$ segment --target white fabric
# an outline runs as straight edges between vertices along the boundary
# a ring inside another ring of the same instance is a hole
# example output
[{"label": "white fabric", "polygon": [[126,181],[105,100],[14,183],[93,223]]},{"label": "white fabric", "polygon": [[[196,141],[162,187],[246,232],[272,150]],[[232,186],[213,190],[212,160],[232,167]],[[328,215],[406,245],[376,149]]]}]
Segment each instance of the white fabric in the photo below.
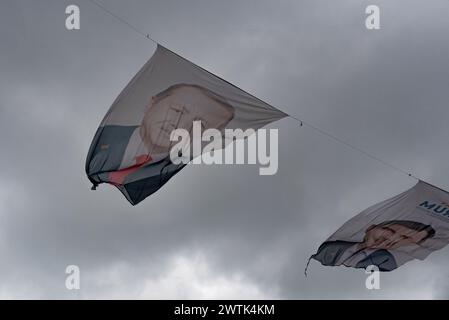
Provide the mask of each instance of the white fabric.
[{"label": "white fabric", "polygon": [[414,243],[396,248],[392,249],[387,249],[393,256],[398,266],[413,259],[418,259],[423,260],[431,253],[444,247],[449,243],[449,193],[424,182],[420,181],[414,187],[403,193],[373,206],[365,210],[347,222],[325,241],[328,242],[343,241],[349,243],[358,243],[350,247],[341,255],[334,265],[339,265],[344,264],[348,266],[355,266],[357,262],[368,256],[376,250],[367,248],[362,252],[356,252],[363,241],[370,226],[378,225],[390,221],[407,221],[418,222],[424,225],[429,226],[435,231],[435,234],[419,243]]}]

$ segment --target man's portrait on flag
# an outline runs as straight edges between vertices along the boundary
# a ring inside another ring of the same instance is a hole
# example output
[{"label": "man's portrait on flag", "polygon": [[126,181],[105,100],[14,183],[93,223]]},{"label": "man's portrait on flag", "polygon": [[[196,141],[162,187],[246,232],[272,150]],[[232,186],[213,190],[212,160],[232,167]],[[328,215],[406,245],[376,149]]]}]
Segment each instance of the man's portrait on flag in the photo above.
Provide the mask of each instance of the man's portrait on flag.
[{"label": "man's portrait on flag", "polygon": [[[113,103],[100,125],[94,137],[86,161],[86,172],[94,188],[101,183],[108,183],[117,187],[131,204],[135,205],[156,191],[184,167],[186,163],[174,164],[170,158],[170,151],[178,143],[169,139],[174,129],[182,129],[190,133],[191,138],[194,121],[201,124],[201,131],[216,129],[222,132],[226,129],[238,128],[244,131],[250,128],[256,130],[272,122],[287,117],[285,113],[188,61],[160,45],[158,45],[153,55],[123,90]],[[192,138],[188,144],[195,143]]]},{"label": "man's portrait on flag", "polygon": [[328,241],[322,244],[313,258],[320,260],[323,265],[343,265],[358,268],[365,268],[371,265],[377,266],[380,271],[390,271],[398,267],[396,260],[390,251],[406,247],[410,250],[417,247],[426,240],[435,235],[435,230],[429,225],[414,221],[402,220],[392,220],[376,224],[371,225],[366,229],[364,237],[361,242],[342,241]]},{"label": "man's portrait on flag", "polygon": [[[113,184],[122,184],[130,174],[142,167],[167,158],[174,142],[170,140],[171,133],[176,129],[184,129],[191,133],[194,121],[201,121],[202,131],[212,128],[222,130],[234,118],[234,107],[227,102],[224,98],[205,88],[198,85],[184,84],[176,84],[151,97],[145,109],[141,124],[132,131],[125,149],[114,150],[118,153],[123,155],[117,170],[109,171],[109,182]],[[120,130],[120,125],[113,129]]]},{"label": "man's portrait on flag", "polygon": [[449,194],[427,183],[420,181],[412,188],[392,198],[379,203],[365,210],[346,222],[332,235],[320,245],[316,253],[311,257],[326,266],[344,266],[356,268],[366,268],[371,265],[377,266],[380,271],[392,271],[405,263],[415,259],[424,260],[429,254],[442,248],[449,243],[449,224],[448,207]]}]

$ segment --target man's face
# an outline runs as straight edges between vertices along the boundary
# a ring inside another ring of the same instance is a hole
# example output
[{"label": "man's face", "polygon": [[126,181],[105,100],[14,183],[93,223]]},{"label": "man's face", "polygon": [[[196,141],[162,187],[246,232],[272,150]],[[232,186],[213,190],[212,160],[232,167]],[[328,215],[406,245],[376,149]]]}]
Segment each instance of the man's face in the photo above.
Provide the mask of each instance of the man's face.
[{"label": "man's face", "polygon": [[147,109],[141,125],[141,137],[148,149],[151,151],[151,146],[157,146],[163,148],[169,148],[171,145],[170,136],[172,131],[179,128],[185,129],[191,133],[194,121],[201,121],[202,130],[213,128],[219,129],[225,126],[233,117],[233,111],[225,105],[209,96],[199,88],[187,86],[182,86],[173,90],[168,96],[158,99],[153,98]]},{"label": "man's face", "polygon": [[364,243],[367,248],[378,249],[396,249],[408,245],[417,244],[424,239],[427,235],[427,230],[419,231],[403,226],[399,224],[391,224],[387,225],[377,226],[376,225],[369,227],[366,232],[364,240]]}]

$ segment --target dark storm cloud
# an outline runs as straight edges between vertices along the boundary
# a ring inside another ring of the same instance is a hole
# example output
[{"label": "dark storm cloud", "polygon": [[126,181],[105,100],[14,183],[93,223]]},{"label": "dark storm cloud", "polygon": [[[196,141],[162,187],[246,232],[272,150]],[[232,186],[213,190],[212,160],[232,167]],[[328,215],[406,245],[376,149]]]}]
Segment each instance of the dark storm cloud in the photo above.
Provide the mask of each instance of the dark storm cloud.
[{"label": "dark storm cloud", "polygon": [[[424,262],[412,262],[391,273],[382,275],[382,290],[371,292],[364,288],[365,274],[359,270],[323,267],[312,261],[307,279],[302,275],[308,257],[327,236],[360,210],[413,186],[414,180],[286,118],[270,126],[280,128],[280,166],[276,176],[259,176],[256,166],[189,166],[155,194],[137,207],[131,207],[116,189],[103,185],[93,193],[84,172],[84,161],[92,136],[111,102],[152,53],[156,46],[85,1],[5,1],[1,3],[0,35],[2,42],[0,89],[0,141],[3,151],[0,160],[0,220],[2,263],[0,267],[1,297],[64,297],[68,298],[135,297],[193,297],[225,297],[312,298],[404,298],[444,296],[448,287],[440,287],[449,274],[442,266],[447,262],[447,248],[433,254]],[[417,1],[376,1],[381,8],[381,30],[370,32],[364,28],[364,7],[372,2],[292,1],[126,1],[103,1],[106,6],[175,51],[289,113],[303,118],[374,154],[448,189],[447,136],[449,65],[449,43],[445,41],[449,22],[444,14],[449,5],[446,1],[434,1],[431,7]],[[76,294],[64,288],[64,269],[67,264],[79,264],[82,274],[82,290]],[[81,30],[70,32],[64,29],[65,7],[74,2],[81,8]]]}]

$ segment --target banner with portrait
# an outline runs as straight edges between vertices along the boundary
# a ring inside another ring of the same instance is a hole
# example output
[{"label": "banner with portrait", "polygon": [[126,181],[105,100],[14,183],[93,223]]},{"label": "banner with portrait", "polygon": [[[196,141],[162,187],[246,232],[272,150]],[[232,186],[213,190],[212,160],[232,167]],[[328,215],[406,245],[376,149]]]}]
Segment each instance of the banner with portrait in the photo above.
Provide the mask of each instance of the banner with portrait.
[{"label": "banner with portrait", "polygon": [[99,184],[106,183],[114,185],[122,192],[131,204],[135,205],[156,191],[184,167],[184,163],[175,164],[170,159],[169,154],[174,142],[169,138],[174,129],[184,129],[191,132],[194,121],[200,122],[203,130],[216,129],[223,133],[223,139],[229,143],[233,139],[227,139],[224,129],[258,129],[288,115],[163,47],[159,44],[154,54],[135,76],[113,103],[100,125],[91,144],[86,161],[86,174],[95,187]]},{"label": "banner with portrait", "polygon": [[420,180],[412,189],[389,199],[367,209],[348,221],[322,244],[312,258],[327,266],[338,266],[342,265],[355,268],[365,268],[371,265],[377,266],[380,271],[391,271],[407,262],[415,259],[424,260],[429,254],[446,246],[449,242],[449,193]]}]

